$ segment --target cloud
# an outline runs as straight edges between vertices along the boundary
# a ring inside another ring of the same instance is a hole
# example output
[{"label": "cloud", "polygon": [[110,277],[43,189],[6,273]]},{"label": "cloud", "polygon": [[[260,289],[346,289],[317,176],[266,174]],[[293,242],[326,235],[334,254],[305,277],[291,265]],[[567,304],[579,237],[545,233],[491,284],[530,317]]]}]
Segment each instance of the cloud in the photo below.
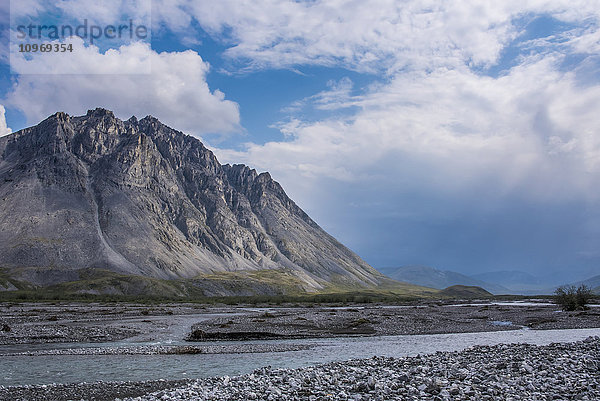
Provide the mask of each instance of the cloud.
[{"label": "cloud", "polygon": [[[89,109],[101,106],[112,110],[121,118],[128,118],[132,115],[143,116],[152,114],[168,125],[195,135],[210,133],[228,133],[240,131],[238,104],[225,99],[225,95],[217,89],[211,91],[205,79],[210,67],[195,51],[156,53],[145,43],[135,43],[101,53],[95,46],[85,47],[79,38],[73,38],[75,51],[69,54],[56,53],[25,59],[12,59],[12,68],[18,73],[37,71],[46,71],[45,75],[19,75],[12,89],[5,97],[5,105],[21,110],[31,125],[59,110],[78,115],[83,114]],[[143,73],[151,66],[151,74]]]},{"label": "cloud", "polygon": [[438,2],[379,0],[288,1],[268,0],[241,3],[235,0],[225,0],[216,2],[177,0],[163,0],[164,23],[182,30],[181,22],[172,16],[184,12],[194,17],[203,29],[219,40],[231,45],[223,54],[237,63],[231,69],[249,70],[271,68],[293,68],[303,65],[340,66],[362,72],[395,72],[408,69],[436,68],[440,66],[453,67],[464,64],[481,67],[487,67],[496,63],[503,49],[523,31],[516,21],[528,14],[548,15],[563,21],[581,21],[591,18],[598,19],[599,9],[596,1],[541,0],[524,2],[515,0],[473,3],[460,1]]},{"label": "cloud", "polygon": [[73,22],[76,21],[82,23],[86,18],[90,24],[113,24],[122,21],[123,17],[131,18],[137,21],[141,20],[150,21],[151,13],[151,0],[106,0],[99,2],[92,0],[63,0],[59,2],[51,0],[10,0],[6,5],[10,4],[10,15],[13,21],[18,20],[23,17],[32,18],[49,18],[49,22],[57,19],[61,23]]},{"label": "cloud", "polygon": [[314,95],[295,101],[288,106],[284,107],[281,111],[285,113],[296,113],[306,107],[313,107],[320,110],[335,110],[352,106],[352,95],[353,83],[351,79],[347,77],[343,77],[339,81],[331,80],[327,82],[327,90],[322,91]]},{"label": "cloud", "polygon": [[[600,89],[595,56],[600,22],[600,12],[596,2],[548,1],[458,2],[377,1],[376,5],[367,1],[298,2],[260,1],[235,6],[226,0],[209,7],[207,3],[178,1],[177,8],[188,11],[208,33],[232,45],[224,54],[245,69],[300,68],[303,64],[339,67],[379,75],[380,81],[359,94],[347,78],[332,83],[323,91],[300,100],[283,109],[291,118],[277,125],[285,139],[261,144],[248,143],[242,151],[218,149],[221,158],[227,161],[240,160],[275,173],[293,193],[304,194],[311,181],[331,179],[367,188],[375,179],[391,192],[403,185],[448,195],[479,189],[500,197],[512,194],[539,200],[578,198],[600,199],[595,183],[600,178],[599,147],[594,111],[600,104]],[[509,45],[522,51],[496,76],[486,76],[487,68],[497,65]],[[527,24],[541,15],[560,28],[544,38],[544,32],[531,31]],[[307,107],[323,112],[344,109],[343,115],[333,114],[315,121],[306,116]]]},{"label": "cloud", "polygon": [[[431,72],[416,72],[398,75],[388,83],[371,87],[367,94],[352,97],[351,104],[360,109],[350,117],[324,119],[314,122],[294,119],[279,126],[287,140],[269,142],[263,145],[247,143],[245,151],[217,151],[227,160],[242,159],[255,166],[273,171],[294,186],[298,176],[310,179],[324,177],[368,186],[371,180],[385,180],[390,189],[411,181],[443,193],[460,193],[473,188],[486,188],[495,195],[518,193],[537,199],[580,197],[600,198],[597,182],[600,178],[600,141],[598,137],[597,110],[600,103],[600,84],[581,88],[574,73],[558,70],[564,58],[553,55],[542,58],[533,58],[499,78],[480,76],[467,69],[437,69]],[[317,96],[316,107],[327,108],[325,101],[330,100],[333,107],[344,107],[338,97]]]},{"label": "cloud", "polygon": [[65,15],[82,20],[85,18],[92,18],[95,23],[112,24],[121,21],[123,16],[137,20],[150,21],[151,15],[151,0],[103,0],[101,3],[94,0],[64,0],[60,2],[52,2],[51,4],[61,10]]},{"label": "cloud", "polygon": [[5,113],[5,107],[2,105],[0,105],[0,137],[8,135],[12,133],[12,130],[7,125]]}]

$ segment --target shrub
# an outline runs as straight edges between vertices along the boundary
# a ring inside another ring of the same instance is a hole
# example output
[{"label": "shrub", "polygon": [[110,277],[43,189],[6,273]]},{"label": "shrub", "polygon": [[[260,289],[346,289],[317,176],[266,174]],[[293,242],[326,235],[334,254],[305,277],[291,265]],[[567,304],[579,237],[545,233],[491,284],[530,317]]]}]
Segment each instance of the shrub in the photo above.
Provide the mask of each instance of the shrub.
[{"label": "shrub", "polygon": [[591,289],[583,284],[578,287],[572,285],[568,286],[564,285],[556,289],[555,294],[555,301],[564,311],[572,311],[580,309],[586,309],[586,305],[588,304],[592,294]]},{"label": "shrub", "polygon": [[582,285],[578,287],[576,294],[577,302],[578,306],[583,307],[581,308],[586,308],[586,305],[589,303],[592,296],[592,290],[591,288],[586,286],[587,285]]}]

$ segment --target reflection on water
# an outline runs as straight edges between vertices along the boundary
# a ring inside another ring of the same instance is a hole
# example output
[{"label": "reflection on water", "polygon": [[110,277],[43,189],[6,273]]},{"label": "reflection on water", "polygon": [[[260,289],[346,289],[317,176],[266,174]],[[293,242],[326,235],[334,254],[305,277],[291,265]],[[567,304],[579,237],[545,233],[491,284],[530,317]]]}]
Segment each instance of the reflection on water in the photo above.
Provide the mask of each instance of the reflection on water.
[{"label": "reflection on water", "polygon": [[509,321],[490,321],[490,325],[491,324],[495,326],[512,326],[513,324],[513,322]]},{"label": "reflection on water", "polygon": [[[273,343],[312,344],[310,350],[282,352],[245,354],[150,355],[56,356],[24,356],[2,357],[0,361],[0,385],[46,384],[55,382],[112,381],[192,378],[244,374],[262,366],[294,368],[333,361],[380,356],[400,357],[432,353],[439,351],[457,351],[476,345],[490,345],[502,343],[527,343],[541,345],[557,342],[570,342],[600,335],[600,329],[573,329],[569,330],[523,330],[477,333],[390,336],[378,337],[351,337],[326,339],[276,340],[255,341],[259,343]],[[129,340],[103,346],[149,345],[147,343],[134,343]],[[38,349],[54,349],[59,347],[55,345],[38,345]],[[98,347],[100,344],[78,344],[82,346]],[[61,347],[73,348],[74,344],[68,344]],[[0,352],[7,352],[6,347],[0,347]],[[243,344],[243,342],[227,342],[227,344]],[[211,342],[206,344],[223,344],[223,342]]]}]

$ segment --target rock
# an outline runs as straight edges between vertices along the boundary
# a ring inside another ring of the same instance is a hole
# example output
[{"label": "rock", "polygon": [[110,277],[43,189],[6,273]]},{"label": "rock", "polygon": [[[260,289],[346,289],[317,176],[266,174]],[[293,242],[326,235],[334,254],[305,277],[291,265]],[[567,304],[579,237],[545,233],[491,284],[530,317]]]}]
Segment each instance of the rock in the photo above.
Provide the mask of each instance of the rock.
[{"label": "rock", "polygon": [[401,382],[408,382],[409,380],[409,376],[407,374],[403,373],[399,375],[397,380]]},{"label": "rock", "polygon": [[433,383],[432,383],[426,387],[424,391],[429,394],[433,394],[434,395],[439,394],[441,390],[439,386]]},{"label": "rock", "polygon": [[374,381],[373,377],[369,377],[367,381],[367,385],[369,389],[371,389],[375,388],[375,379]]},{"label": "rock", "polygon": [[530,374],[533,373],[534,370],[533,367],[525,363],[523,363],[521,367],[524,371]]}]

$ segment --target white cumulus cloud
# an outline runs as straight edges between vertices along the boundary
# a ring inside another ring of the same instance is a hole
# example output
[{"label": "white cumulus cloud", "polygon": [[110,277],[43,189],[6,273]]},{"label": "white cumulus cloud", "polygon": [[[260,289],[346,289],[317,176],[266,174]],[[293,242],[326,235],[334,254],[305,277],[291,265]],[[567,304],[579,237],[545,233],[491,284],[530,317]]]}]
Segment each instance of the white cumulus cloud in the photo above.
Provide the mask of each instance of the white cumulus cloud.
[{"label": "white cumulus cloud", "polygon": [[23,74],[18,76],[12,90],[5,96],[5,105],[19,109],[26,117],[28,123],[33,124],[59,110],[75,115],[84,114],[89,108],[104,107],[112,110],[120,117],[127,118],[132,115],[143,116],[151,114],[172,127],[197,135],[208,133],[229,133],[240,131],[238,103],[225,99],[224,94],[217,89],[211,90],[205,78],[211,66],[194,51],[156,53],[145,43],[135,43],[101,53],[96,46],[85,47],[79,38],[73,38],[74,50],[71,54],[58,53],[11,60],[13,69],[17,73],[43,71],[47,74]]},{"label": "white cumulus cloud", "polygon": [[388,83],[372,87],[368,93],[350,98],[319,95],[315,107],[328,108],[323,102],[329,100],[334,108],[348,104],[360,108],[355,114],[341,118],[334,117],[313,122],[294,119],[282,125],[281,129],[287,140],[247,145],[243,151],[217,150],[218,154],[227,161],[243,160],[254,166],[272,171],[293,189],[301,176],[305,179],[328,178],[367,186],[375,179],[385,180],[390,191],[412,180],[437,191],[458,193],[476,187],[488,187],[497,195],[515,192],[540,199],[591,196],[600,199],[597,183],[600,178],[600,139],[598,135],[597,110],[600,105],[600,84],[581,88],[574,73],[558,71],[563,58],[554,55],[539,59],[534,58],[514,68],[507,74],[498,78],[477,75],[468,69],[437,69],[431,72],[416,72],[398,75]]},{"label": "white cumulus cloud", "polygon": [[231,45],[224,55],[239,63],[239,67],[247,69],[280,68],[292,68],[302,65],[317,65],[348,68],[359,71],[370,72],[386,70],[392,73],[409,68],[416,69],[463,65],[488,66],[496,62],[505,46],[521,33],[515,21],[529,14],[547,15],[565,22],[583,21],[591,17],[597,20],[600,13],[600,3],[596,0],[538,0],[525,2],[517,0],[471,2],[458,0],[450,1],[342,0],[320,1],[294,1],[264,0],[241,2],[236,0],[206,1],[176,0],[157,0],[162,12],[155,17],[173,28],[184,32],[183,19],[173,17],[183,13],[194,17],[204,29],[217,38]]}]

